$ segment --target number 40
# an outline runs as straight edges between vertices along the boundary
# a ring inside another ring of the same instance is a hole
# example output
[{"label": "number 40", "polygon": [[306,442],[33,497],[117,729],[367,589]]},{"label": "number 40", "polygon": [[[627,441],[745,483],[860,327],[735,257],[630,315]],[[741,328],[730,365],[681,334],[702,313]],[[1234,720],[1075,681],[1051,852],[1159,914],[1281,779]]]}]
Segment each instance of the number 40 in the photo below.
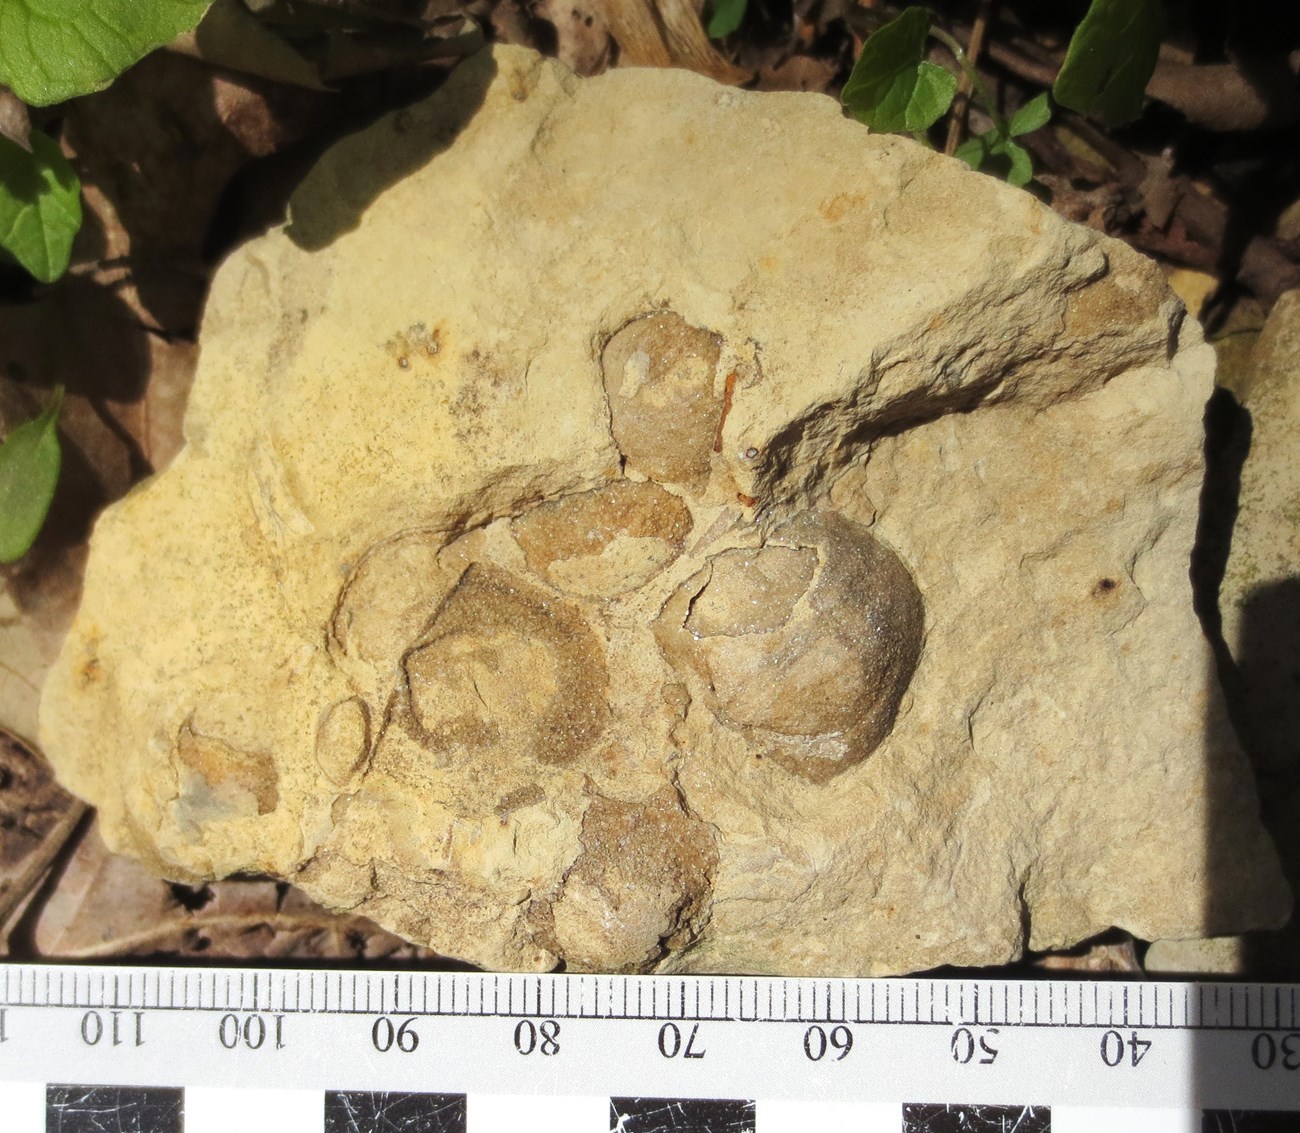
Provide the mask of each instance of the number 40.
[{"label": "number 40", "polygon": [[1136,1031],[1131,1031],[1128,1040],[1117,1030],[1107,1030],[1102,1036],[1100,1044],[1100,1055],[1106,1066],[1114,1068],[1124,1063],[1126,1051],[1132,1067],[1137,1067],[1152,1045],[1152,1041],[1140,1039]]}]

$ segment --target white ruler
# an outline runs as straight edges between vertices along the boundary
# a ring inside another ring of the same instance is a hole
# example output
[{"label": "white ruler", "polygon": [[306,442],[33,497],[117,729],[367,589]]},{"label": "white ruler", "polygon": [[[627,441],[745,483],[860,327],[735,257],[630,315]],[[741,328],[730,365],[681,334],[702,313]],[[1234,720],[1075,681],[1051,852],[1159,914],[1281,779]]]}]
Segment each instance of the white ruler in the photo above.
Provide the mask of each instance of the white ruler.
[{"label": "white ruler", "polygon": [[384,972],[0,965],[0,1128],[6,1133],[541,1133],[969,1133],[1235,1133],[1300,1131],[1300,986],[1082,981],[556,976]]}]

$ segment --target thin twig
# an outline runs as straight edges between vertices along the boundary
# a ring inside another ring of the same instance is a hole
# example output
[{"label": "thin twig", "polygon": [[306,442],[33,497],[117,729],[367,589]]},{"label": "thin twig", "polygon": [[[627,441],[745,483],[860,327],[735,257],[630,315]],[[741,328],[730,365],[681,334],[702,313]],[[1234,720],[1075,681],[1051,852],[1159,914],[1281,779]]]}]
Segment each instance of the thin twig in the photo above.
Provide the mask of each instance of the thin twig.
[{"label": "thin twig", "polygon": [[[92,960],[177,950],[176,939],[197,934],[210,937],[220,934],[242,935],[264,929],[277,936],[299,933],[336,933],[361,932],[373,937],[389,935],[369,924],[358,923],[359,919],[326,912],[295,914],[269,913],[235,913],[204,917],[180,918],[150,924],[124,936],[60,950],[58,958],[71,961]],[[396,941],[399,947],[406,942]]]},{"label": "thin twig", "polygon": [[[973,86],[970,72],[963,68],[958,90],[950,118],[944,153],[951,157],[961,140],[966,124]],[[992,0],[980,0],[966,53],[973,68],[976,64],[981,53],[988,24],[991,18]]]},{"label": "thin twig", "polygon": [[86,805],[78,800],[72,800],[52,827],[43,834],[39,847],[25,857],[21,867],[0,892],[0,942],[4,941],[13,926],[11,922],[25,899],[35,889],[74,834],[87,810]]},{"label": "thin twig", "polygon": [[984,108],[993,119],[1000,131],[1005,132],[1007,122],[998,109],[996,100],[971,62],[961,44],[948,32],[937,26],[931,26],[929,34],[940,41],[953,55],[962,71],[964,78],[971,84],[974,93],[980,97]]}]

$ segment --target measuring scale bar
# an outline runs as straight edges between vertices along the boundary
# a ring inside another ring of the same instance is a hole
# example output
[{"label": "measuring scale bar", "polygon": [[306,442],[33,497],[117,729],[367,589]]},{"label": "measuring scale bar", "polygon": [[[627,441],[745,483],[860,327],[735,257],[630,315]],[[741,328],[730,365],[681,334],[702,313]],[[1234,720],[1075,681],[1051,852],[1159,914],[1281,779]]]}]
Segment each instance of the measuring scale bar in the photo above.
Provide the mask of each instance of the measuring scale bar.
[{"label": "measuring scale bar", "polygon": [[1072,981],[599,976],[10,965],[0,967],[0,1127],[6,1133],[272,1133],[551,1133],[982,1133],[1300,1133],[1300,986]]}]

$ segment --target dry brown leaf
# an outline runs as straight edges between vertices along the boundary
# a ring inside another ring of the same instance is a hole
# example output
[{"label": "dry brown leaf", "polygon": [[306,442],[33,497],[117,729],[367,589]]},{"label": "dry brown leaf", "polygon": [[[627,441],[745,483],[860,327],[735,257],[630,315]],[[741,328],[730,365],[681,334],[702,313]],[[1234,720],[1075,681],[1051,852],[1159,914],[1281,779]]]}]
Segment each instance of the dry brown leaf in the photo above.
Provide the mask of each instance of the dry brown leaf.
[{"label": "dry brown leaf", "polygon": [[534,18],[532,5],[523,3],[519,0],[496,0],[491,9],[489,22],[492,30],[492,37],[495,42],[527,47],[543,53],[550,44],[549,38],[545,36],[545,30],[551,26],[548,21]]},{"label": "dry brown leaf", "polygon": [[136,956],[220,959],[291,958],[297,960],[434,960],[437,956],[380,930],[363,918],[330,914],[289,886],[268,880],[229,880],[201,886],[182,886],[157,879],[134,860],[109,852],[91,823],[36,918],[33,932],[36,952],[44,958],[71,961]]},{"label": "dry brown leaf", "polygon": [[808,91],[826,94],[839,72],[837,65],[831,60],[808,55],[795,55],[776,66],[760,69],[757,89],[775,91]]},{"label": "dry brown leaf", "polygon": [[620,48],[620,63],[627,66],[680,67],[708,75],[723,83],[738,84],[752,77],[750,73],[732,65],[715,49],[705,33],[699,13],[689,0],[595,0],[592,10],[598,10]]},{"label": "dry brown leaf", "polygon": [[1155,228],[1164,229],[1172,216],[1180,198],[1189,189],[1185,180],[1173,177],[1175,163],[1173,153],[1167,150],[1158,155],[1142,155],[1146,169],[1146,174],[1137,187],[1148,219]]},{"label": "dry brown leaf", "polygon": [[1160,59],[1147,86],[1146,94],[1177,109],[1193,124],[1217,131],[1244,131],[1285,128],[1300,120],[1300,95],[1297,91],[1297,75],[1284,54],[1270,58],[1256,58],[1240,62],[1218,63],[1197,63],[1166,57]]},{"label": "dry brown leaf", "polygon": [[16,916],[77,826],[85,811],[84,805],[56,784],[51,768],[34,748],[0,729],[0,954],[8,954],[9,934]]},{"label": "dry brown leaf", "polygon": [[106,91],[69,103],[62,140],[82,181],[85,222],[74,247],[74,261],[100,281],[108,283],[141,323],[175,337],[193,337],[207,283],[210,229],[232,177],[253,158],[272,154],[297,141],[328,118],[335,96],[258,79],[219,73],[203,63],[165,51],[150,56],[118,78]]},{"label": "dry brown leaf", "polygon": [[180,36],[169,45],[170,49],[228,69],[314,90],[326,90],[314,65],[304,58],[284,39],[270,30],[239,0],[215,0],[196,29]]},{"label": "dry brown leaf", "polygon": [[555,53],[558,59],[577,74],[584,76],[593,76],[606,70],[612,61],[614,42],[605,18],[606,0],[541,0],[532,10],[536,16],[549,22],[555,29],[556,42]]},{"label": "dry brown leaf", "polygon": [[27,105],[7,88],[0,87],[0,137],[8,138],[30,153],[31,148],[29,140],[31,125]]},{"label": "dry brown leaf", "polygon": [[79,527],[86,529],[98,508],[122,495],[142,475],[164,464],[179,444],[178,402],[182,408],[198,352],[188,341],[170,339],[141,326],[129,301],[110,283],[71,275],[27,305],[0,306],[0,374],[18,375],[24,384],[47,389],[61,382],[70,394],[59,424],[74,453],[70,464],[65,465],[63,476],[93,480],[92,499],[79,518]]},{"label": "dry brown leaf", "polygon": [[328,82],[338,82],[353,78],[433,64],[453,62],[473,54],[482,49],[486,42],[481,28],[473,19],[453,18],[439,29],[440,34],[412,40],[392,35],[379,35],[370,37],[337,35],[329,38],[319,64],[323,79]]},{"label": "dry brown leaf", "polygon": [[33,934],[37,955],[70,959],[101,954],[110,954],[129,936],[157,925],[177,904],[168,886],[152,877],[134,861],[108,853],[92,824],[83,836],[36,916]]}]

